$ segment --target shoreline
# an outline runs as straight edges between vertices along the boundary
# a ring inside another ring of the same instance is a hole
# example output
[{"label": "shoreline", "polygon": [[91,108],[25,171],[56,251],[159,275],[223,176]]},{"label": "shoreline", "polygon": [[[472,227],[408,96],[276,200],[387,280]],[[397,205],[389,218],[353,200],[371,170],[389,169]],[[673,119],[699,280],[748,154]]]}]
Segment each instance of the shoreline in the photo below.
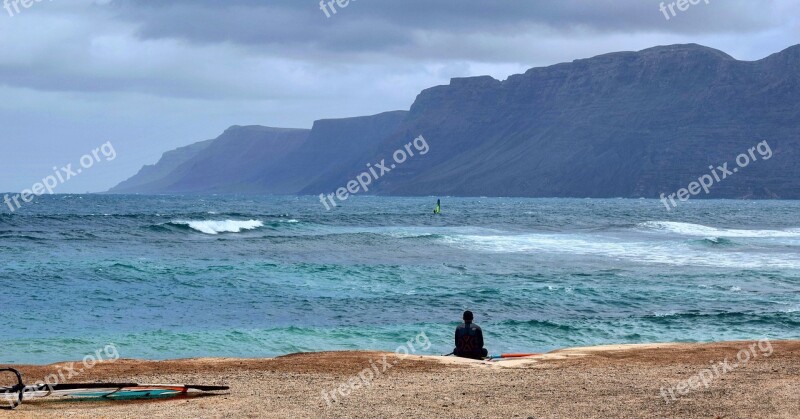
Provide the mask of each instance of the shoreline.
[{"label": "shoreline", "polygon": [[[80,402],[43,399],[28,401],[15,412],[0,411],[0,417],[96,417],[100,416],[175,417],[224,417],[232,415],[247,417],[426,417],[479,416],[483,417],[618,416],[626,417],[729,416],[790,417],[800,409],[800,340],[697,343],[660,343],[569,348],[553,351],[537,357],[487,362],[440,356],[409,355],[399,359],[394,353],[362,351],[301,353],[272,358],[202,358],[155,361],[122,359],[98,364],[68,382],[122,382],[231,385],[230,393],[206,397],[127,402]],[[71,363],[9,366],[22,372],[28,385]]]}]

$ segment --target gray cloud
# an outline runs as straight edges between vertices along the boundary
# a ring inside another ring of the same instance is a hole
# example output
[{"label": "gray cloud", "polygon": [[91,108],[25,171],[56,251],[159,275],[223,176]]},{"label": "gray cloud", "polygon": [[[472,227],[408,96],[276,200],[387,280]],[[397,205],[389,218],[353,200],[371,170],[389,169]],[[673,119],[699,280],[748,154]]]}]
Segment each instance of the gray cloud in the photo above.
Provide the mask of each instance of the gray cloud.
[{"label": "gray cloud", "polygon": [[543,28],[552,31],[567,31],[579,30],[606,33],[633,32],[654,32],[684,34],[705,34],[727,32],[742,33],[767,29],[788,20],[788,15],[771,13],[783,2],[775,0],[756,2],[742,0],[712,1],[708,4],[701,0],[699,4],[667,21],[659,10],[660,3],[672,3],[650,0],[578,0],[542,1],[498,0],[489,1],[467,0],[407,0],[401,1],[355,0],[331,19],[326,19],[315,0],[284,0],[264,2],[246,0],[218,1],[189,1],[153,2],[145,0],[119,0],[116,5],[121,9],[120,15],[141,24],[140,33],[145,38],[176,37],[197,42],[230,42],[263,46],[284,43],[342,50],[369,51],[383,51],[387,48],[409,46],[426,47],[413,36],[416,31],[438,33],[511,35]]}]

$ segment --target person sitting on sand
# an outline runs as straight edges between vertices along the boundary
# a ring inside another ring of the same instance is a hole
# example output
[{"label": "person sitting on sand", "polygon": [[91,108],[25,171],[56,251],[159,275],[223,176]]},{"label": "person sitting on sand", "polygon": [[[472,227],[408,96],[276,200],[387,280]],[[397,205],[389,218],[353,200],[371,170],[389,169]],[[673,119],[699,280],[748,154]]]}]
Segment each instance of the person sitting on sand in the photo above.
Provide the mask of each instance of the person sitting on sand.
[{"label": "person sitting on sand", "polygon": [[455,343],[456,347],[453,353],[455,356],[474,359],[481,359],[488,356],[488,352],[484,347],[484,342],[481,328],[477,325],[472,323],[474,317],[472,311],[464,311],[463,316],[464,322],[457,327],[455,333]]}]

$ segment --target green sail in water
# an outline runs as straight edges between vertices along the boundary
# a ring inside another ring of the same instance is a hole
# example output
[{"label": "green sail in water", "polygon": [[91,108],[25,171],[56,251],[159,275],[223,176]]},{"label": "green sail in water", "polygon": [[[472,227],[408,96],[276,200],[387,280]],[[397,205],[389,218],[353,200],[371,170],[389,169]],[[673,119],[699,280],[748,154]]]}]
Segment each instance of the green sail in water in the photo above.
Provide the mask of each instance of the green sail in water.
[{"label": "green sail in water", "polygon": [[437,203],[435,208],[434,210],[434,214],[440,214],[441,212],[440,200],[437,199]]}]

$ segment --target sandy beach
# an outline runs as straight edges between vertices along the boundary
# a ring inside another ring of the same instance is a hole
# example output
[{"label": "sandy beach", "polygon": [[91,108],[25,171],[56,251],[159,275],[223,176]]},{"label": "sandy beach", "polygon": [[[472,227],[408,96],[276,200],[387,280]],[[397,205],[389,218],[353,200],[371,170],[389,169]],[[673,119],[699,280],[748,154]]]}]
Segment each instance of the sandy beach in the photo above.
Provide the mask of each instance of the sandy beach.
[{"label": "sandy beach", "polygon": [[[151,401],[105,402],[70,402],[47,399],[31,400],[15,411],[0,411],[1,418],[196,417],[332,417],[519,418],[566,417],[762,417],[788,418],[800,416],[800,341],[705,343],[701,344],[668,344],[622,345],[565,349],[531,358],[487,362],[444,357],[410,355],[405,357],[379,352],[335,352],[296,354],[272,359],[197,359],[162,361],[119,360],[98,365],[71,381],[90,382],[101,381],[230,385],[229,394]],[[18,366],[29,383],[41,379],[65,364],[43,366]]]}]

